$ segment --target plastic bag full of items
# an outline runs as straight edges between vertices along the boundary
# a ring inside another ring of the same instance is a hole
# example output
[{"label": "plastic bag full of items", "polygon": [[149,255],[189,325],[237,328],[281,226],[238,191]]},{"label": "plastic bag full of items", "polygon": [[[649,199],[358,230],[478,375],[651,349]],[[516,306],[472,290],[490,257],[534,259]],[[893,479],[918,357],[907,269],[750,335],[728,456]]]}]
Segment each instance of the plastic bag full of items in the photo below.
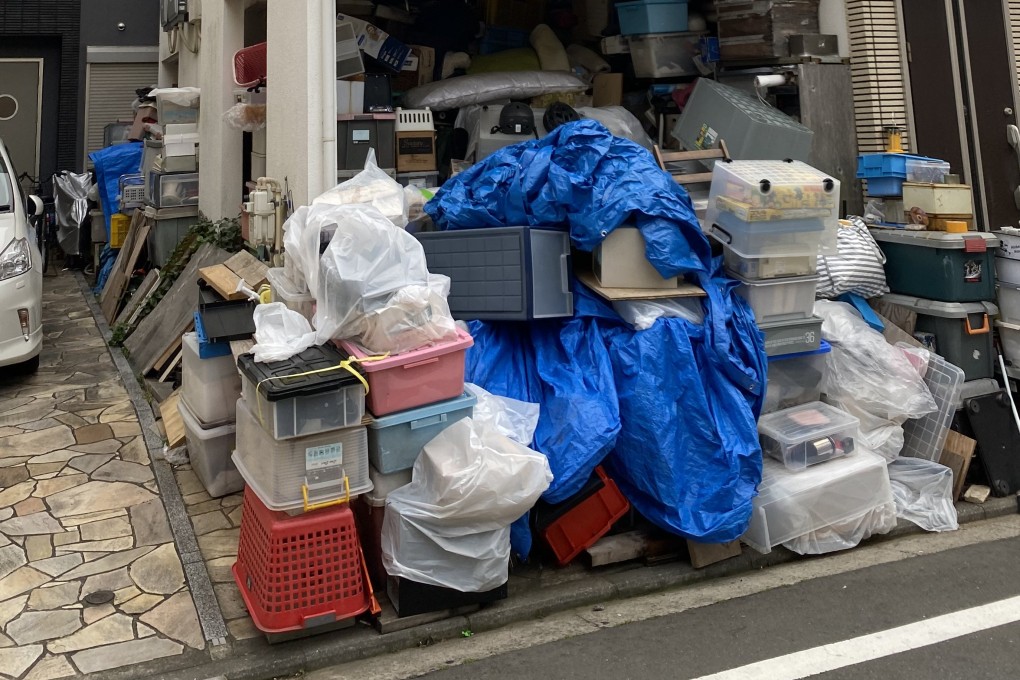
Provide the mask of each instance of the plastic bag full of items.
[{"label": "plastic bag full of items", "polygon": [[474,420],[491,427],[502,434],[519,443],[528,446],[532,442],[538,423],[540,412],[540,405],[492,394],[475,384],[465,383],[465,391],[477,398],[472,415]]},{"label": "plastic bag full of items", "polygon": [[951,469],[938,463],[922,459],[904,457],[892,461],[888,467],[892,492],[896,503],[896,513],[898,517],[905,519],[928,531],[952,531],[958,529],[957,513],[953,501],[953,474]]},{"label": "plastic bag full of items", "polygon": [[506,583],[509,563],[510,524],[529,510],[553,480],[548,459],[470,417],[453,424],[424,446],[412,470],[412,482],[391,492],[387,498],[381,542],[384,567],[389,575],[407,578],[415,582],[451,588],[465,592],[484,592]]},{"label": "plastic bag full of items", "polygon": [[320,204],[343,205],[363,204],[373,206],[389,219],[395,227],[404,227],[407,223],[407,208],[405,198],[404,187],[377,166],[374,148],[370,149],[363,170],[350,179],[325,192],[313,200],[313,205]]}]

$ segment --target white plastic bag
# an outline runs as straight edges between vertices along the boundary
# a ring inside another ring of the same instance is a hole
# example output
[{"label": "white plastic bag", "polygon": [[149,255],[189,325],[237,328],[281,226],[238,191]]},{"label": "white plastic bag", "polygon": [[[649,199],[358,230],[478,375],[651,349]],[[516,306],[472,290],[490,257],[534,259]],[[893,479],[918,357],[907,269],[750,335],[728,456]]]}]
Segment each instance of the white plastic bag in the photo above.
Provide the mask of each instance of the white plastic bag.
[{"label": "white plastic bag", "polygon": [[253,357],[256,362],[268,362],[284,360],[296,355],[315,344],[315,333],[304,316],[288,308],[282,302],[256,305],[253,315],[256,329],[254,334],[255,344],[252,349]]},{"label": "white plastic bag", "polygon": [[313,200],[313,205],[321,204],[342,205],[364,204],[373,206],[389,219],[393,225],[401,228],[407,225],[407,209],[405,201],[404,187],[377,166],[374,148],[370,149],[367,156],[364,170],[348,180],[325,192]]},{"label": "white plastic bag", "polygon": [[465,391],[476,397],[477,401],[473,409],[472,418],[484,426],[491,427],[513,440],[526,446],[531,445],[540,415],[540,405],[492,394],[477,385],[465,383]]},{"label": "white plastic bag", "polygon": [[902,425],[905,419],[891,420],[876,416],[858,407],[856,403],[849,400],[843,401],[829,398],[828,402],[855,417],[859,418],[858,445],[880,455],[888,461],[895,460],[899,455],[904,445],[905,437]]},{"label": "white plastic bag", "polygon": [[388,574],[408,578],[416,582],[451,588],[465,592],[485,592],[506,583],[510,548],[510,524],[530,509],[553,480],[546,457],[522,445],[469,417],[453,424],[425,445],[412,470],[412,482],[391,492],[387,500],[381,539],[383,564]]},{"label": "white plastic bag", "polygon": [[888,467],[891,487],[896,506],[896,515],[913,523],[925,530],[937,532],[958,530],[958,517],[953,501],[953,474],[951,469],[938,463],[918,458],[903,457],[892,461]]},{"label": "white plastic bag", "polygon": [[629,324],[636,330],[641,331],[652,327],[657,319],[662,317],[673,318],[682,318],[696,325],[702,325],[704,318],[704,313],[699,299],[685,298],[671,299],[636,301],[618,301],[612,303],[614,310]]},{"label": "white plastic bag", "polygon": [[328,204],[299,207],[284,224],[285,272],[300,292],[309,291],[316,295],[318,283],[320,257],[337,228],[338,222],[344,219],[359,219],[365,208],[361,206],[336,206]]},{"label": "white plastic bag", "polygon": [[[449,290],[449,278],[429,275],[422,245],[411,235],[395,227],[377,210],[369,206],[334,206],[327,213],[334,222],[330,243],[319,260],[319,274],[315,276],[313,292],[317,301],[314,323],[319,344],[334,338],[349,339],[359,343],[370,353],[398,353],[456,337],[456,327],[445,298]],[[323,237],[313,230],[299,239],[302,262],[309,260]]]},{"label": "white plastic bag", "polygon": [[897,515],[895,503],[887,503],[878,506],[856,517],[839,522],[783,543],[784,547],[799,554],[822,554],[854,548],[862,541],[873,535],[885,534],[895,528]]},{"label": "white plastic bag", "polygon": [[917,418],[937,410],[937,406],[917,369],[901,349],[889,344],[881,334],[873,329],[846,303],[819,301],[815,305],[815,314],[823,318],[822,335],[832,346],[831,352],[826,355],[827,371],[823,381],[822,392],[830,398],[845,404],[853,404],[858,408],[886,420],[902,422],[903,418]]}]

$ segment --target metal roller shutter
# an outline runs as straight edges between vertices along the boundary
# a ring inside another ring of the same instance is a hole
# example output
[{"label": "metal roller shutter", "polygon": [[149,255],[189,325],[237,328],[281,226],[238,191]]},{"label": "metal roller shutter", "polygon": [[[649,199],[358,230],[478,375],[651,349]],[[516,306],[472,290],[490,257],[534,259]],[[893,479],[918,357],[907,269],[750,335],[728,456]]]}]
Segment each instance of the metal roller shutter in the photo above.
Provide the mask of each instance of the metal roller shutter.
[{"label": "metal roller shutter", "polygon": [[86,88],[85,133],[85,163],[89,167],[88,154],[103,147],[105,125],[120,119],[128,118],[132,115],[131,104],[136,97],[135,90],[156,83],[158,76],[158,65],[154,63],[91,63],[87,65]]}]

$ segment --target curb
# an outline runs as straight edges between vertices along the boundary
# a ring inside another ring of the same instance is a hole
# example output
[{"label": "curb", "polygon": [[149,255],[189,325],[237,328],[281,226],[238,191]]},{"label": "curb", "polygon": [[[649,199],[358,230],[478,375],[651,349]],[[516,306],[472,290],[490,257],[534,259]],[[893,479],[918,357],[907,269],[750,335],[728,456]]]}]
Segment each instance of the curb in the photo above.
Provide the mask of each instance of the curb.
[{"label": "curb", "polygon": [[[339,636],[320,635],[268,647],[259,639],[227,644],[227,631],[170,465],[152,455],[162,451],[162,443],[154,433],[154,416],[123,353],[107,346],[139,416],[162,497],[206,637],[210,645],[208,655],[196,653],[170,659],[159,660],[85,677],[97,680],[136,680],[142,676],[167,680],[260,680],[291,675],[458,638],[465,629],[478,633],[580,607],[644,595],[813,557],[799,555],[779,546],[764,556],[748,548],[739,556],[696,570],[689,564],[675,562],[649,567],[639,566],[607,574],[586,573],[578,579],[522,593],[511,593],[512,597],[475,612],[382,635],[364,624]],[[956,503],[959,525],[1020,513],[1020,496],[990,499],[984,504]],[[74,273],[105,341],[109,342],[110,331],[81,272]],[[928,533],[911,523],[901,519],[890,533],[868,539],[865,543],[874,544],[900,537]]]}]

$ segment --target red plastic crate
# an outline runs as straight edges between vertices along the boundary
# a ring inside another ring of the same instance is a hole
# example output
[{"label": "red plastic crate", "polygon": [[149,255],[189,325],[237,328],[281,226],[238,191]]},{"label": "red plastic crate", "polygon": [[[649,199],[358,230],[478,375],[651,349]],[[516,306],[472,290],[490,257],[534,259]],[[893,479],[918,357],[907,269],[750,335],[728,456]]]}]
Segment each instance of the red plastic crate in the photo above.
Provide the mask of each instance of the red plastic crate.
[{"label": "red plastic crate", "polygon": [[630,505],[613,480],[607,476],[602,467],[598,466],[594,471],[602,483],[601,488],[580,502],[541,530],[541,534],[553,552],[560,566],[565,566],[585,549],[593,545],[610,530],[614,523],[628,512]]},{"label": "red plastic crate", "polygon": [[266,633],[282,633],[320,626],[351,618],[369,610],[378,611],[367,575],[352,511],[346,504],[294,516],[268,509],[250,488],[245,488],[237,560],[232,569],[235,580],[256,627]]}]

